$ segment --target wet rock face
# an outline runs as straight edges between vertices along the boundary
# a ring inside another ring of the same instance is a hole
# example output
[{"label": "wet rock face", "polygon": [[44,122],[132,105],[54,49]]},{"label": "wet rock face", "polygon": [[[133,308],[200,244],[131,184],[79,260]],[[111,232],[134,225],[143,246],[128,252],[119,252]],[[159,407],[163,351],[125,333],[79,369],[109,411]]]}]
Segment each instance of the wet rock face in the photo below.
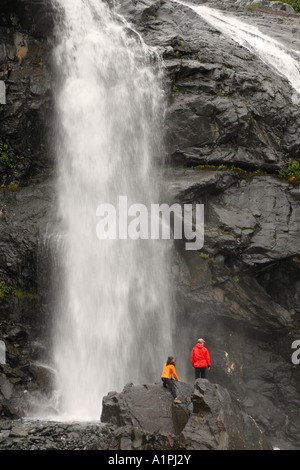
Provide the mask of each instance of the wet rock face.
[{"label": "wet rock face", "polygon": [[[205,204],[205,245],[201,252],[185,252],[183,244],[177,242],[172,271],[177,310],[176,361],[181,374],[191,381],[194,374],[189,361],[189,353],[199,336],[205,337],[212,356],[213,365],[210,375],[211,379],[236,392],[245,408],[273,438],[294,441],[299,434],[299,424],[294,417],[294,410],[299,408],[300,370],[291,361],[291,343],[298,338],[299,306],[299,188],[276,178],[276,170],[284,165],[287,158],[297,157],[299,146],[299,108],[292,103],[293,92],[287,81],[261,62],[257,57],[224,36],[187,8],[171,2],[159,1],[131,2],[124,0],[119,8],[141,33],[146,42],[160,49],[166,69],[166,90],[168,105],[166,132],[169,168],[165,172],[166,189],[170,202]],[[238,18],[258,25],[264,33],[272,35],[286,44],[299,46],[294,34],[297,18],[272,13],[271,9],[254,13],[245,7],[247,2],[195,2],[235,13]]]},{"label": "wet rock face", "polygon": [[299,114],[299,108],[292,103],[292,91],[287,81],[275,73],[253,54],[213,28],[194,12],[187,7],[175,3],[162,1],[151,1],[135,4],[129,1],[121,2],[120,10],[129,16],[149,44],[159,47],[164,58],[168,80],[169,103],[166,130],[170,163],[176,165],[183,164],[188,166],[200,164],[233,165],[251,169],[261,168],[272,171],[283,166],[285,153],[293,156],[299,147],[300,141],[299,131],[294,130],[295,120]]},{"label": "wet rock face", "polygon": [[53,20],[53,3],[46,0],[32,0],[29,2],[25,0],[2,0],[1,7],[0,21],[4,26],[13,27],[28,34],[37,38],[46,38],[51,32],[54,23]]},{"label": "wet rock face", "polygon": [[50,15],[52,2],[44,1],[3,0],[1,4],[0,23],[0,80],[5,93],[5,104],[0,104],[0,308],[0,340],[4,342],[6,350],[6,362],[0,365],[0,415],[16,418],[25,415],[32,393],[49,389],[51,381],[48,372],[35,365],[35,360],[44,356],[47,348],[44,333],[48,319],[45,306],[45,294],[50,281],[49,274],[49,258],[43,249],[47,224],[53,201],[53,191],[49,177],[53,163],[52,147],[49,143],[51,132],[51,118],[53,103],[51,84],[51,70],[49,63],[51,52],[50,40],[53,21],[53,10]]},{"label": "wet rock face", "polygon": [[243,268],[265,266],[273,262],[294,257],[299,253],[298,231],[300,222],[299,195],[300,190],[277,178],[264,175],[258,177],[254,174],[243,172],[215,171],[206,171],[175,168],[166,173],[168,179],[170,196],[177,202],[191,204],[196,200],[205,205],[206,213],[205,244],[212,256],[223,255],[224,259],[234,258],[236,264]]},{"label": "wet rock face", "polygon": [[205,450],[246,450],[256,449],[267,450],[272,448],[253,419],[246,415],[232,398],[227,390],[204,379],[200,379],[195,382],[195,387],[182,383],[177,384],[179,396],[183,403],[174,406],[172,397],[169,391],[163,388],[162,384],[156,384],[140,386],[127,385],[121,394],[111,393],[103,400],[102,422],[111,425],[111,439],[114,447],[118,441],[119,448],[123,450],[144,450],[149,449],[152,441],[166,449]]},{"label": "wet rock face", "polygon": [[1,157],[6,153],[7,159],[0,158],[0,176],[1,184],[7,185],[11,182],[24,183],[33,172],[40,172],[49,167],[51,151],[49,147],[50,129],[49,123],[52,107],[51,74],[49,64],[49,47],[47,36],[50,37],[50,25],[46,27],[48,19],[53,17],[50,13],[49,2],[29,2],[14,0],[16,1],[5,1],[1,7],[0,24],[0,80],[5,83],[6,99],[6,105],[0,105],[0,119]]},{"label": "wet rock face", "polygon": [[[3,187],[0,191],[0,205],[1,209],[0,222],[1,235],[0,240],[0,340],[4,342],[6,351],[4,364],[0,364],[0,416],[17,417],[24,416],[34,400],[32,396],[36,393],[48,393],[52,386],[52,377],[49,371],[34,363],[49,357],[49,337],[48,333],[50,326],[49,313],[51,309],[47,293],[52,287],[51,274],[51,259],[47,244],[46,230],[48,221],[53,219],[53,187],[49,180],[39,184],[31,182],[28,186],[14,190]],[[9,390],[9,398],[5,391]]]}]

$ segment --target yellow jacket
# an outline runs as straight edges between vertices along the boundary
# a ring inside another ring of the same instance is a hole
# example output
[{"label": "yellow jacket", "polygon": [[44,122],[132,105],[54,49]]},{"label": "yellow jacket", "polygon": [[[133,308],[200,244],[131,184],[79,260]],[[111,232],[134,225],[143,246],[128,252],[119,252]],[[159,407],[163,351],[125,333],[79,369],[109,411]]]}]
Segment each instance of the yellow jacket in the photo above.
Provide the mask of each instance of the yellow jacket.
[{"label": "yellow jacket", "polygon": [[161,377],[162,378],[166,378],[171,379],[173,374],[174,378],[178,381],[179,380],[175,370],[175,368],[173,364],[168,365],[166,364],[165,363]]}]

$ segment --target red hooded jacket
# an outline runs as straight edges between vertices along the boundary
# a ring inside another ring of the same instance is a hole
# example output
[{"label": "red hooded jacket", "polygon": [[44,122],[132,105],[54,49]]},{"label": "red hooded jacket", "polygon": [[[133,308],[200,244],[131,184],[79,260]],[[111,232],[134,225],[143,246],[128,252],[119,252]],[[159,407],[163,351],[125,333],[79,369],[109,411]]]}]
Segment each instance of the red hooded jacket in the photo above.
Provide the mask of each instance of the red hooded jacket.
[{"label": "red hooded jacket", "polygon": [[207,349],[201,343],[197,343],[193,349],[191,353],[191,362],[193,366],[193,367],[197,368],[210,367],[211,365],[209,353]]}]

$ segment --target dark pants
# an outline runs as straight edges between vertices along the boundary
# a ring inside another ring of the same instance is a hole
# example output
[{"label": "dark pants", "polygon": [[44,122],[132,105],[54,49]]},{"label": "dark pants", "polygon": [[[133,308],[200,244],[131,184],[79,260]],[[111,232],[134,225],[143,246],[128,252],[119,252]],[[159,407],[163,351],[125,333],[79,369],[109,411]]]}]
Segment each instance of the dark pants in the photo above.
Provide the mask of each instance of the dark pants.
[{"label": "dark pants", "polygon": [[208,368],[204,367],[202,368],[195,368],[195,379],[201,378],[205,379],[206,377],[206,369]]},{"label": "dark pants", "polygon": [[165,387],[169,387],[174,398],[174,400],[177,396],[176,388],[172,379],[164,378],[163,376],[162,380]]}]

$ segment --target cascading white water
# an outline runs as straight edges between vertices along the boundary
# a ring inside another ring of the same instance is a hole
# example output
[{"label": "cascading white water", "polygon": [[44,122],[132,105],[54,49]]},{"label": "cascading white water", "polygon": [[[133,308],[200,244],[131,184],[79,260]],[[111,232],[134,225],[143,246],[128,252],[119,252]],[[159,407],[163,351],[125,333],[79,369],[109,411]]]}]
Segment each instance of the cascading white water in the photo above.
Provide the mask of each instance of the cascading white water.
[{"label": "cascading white water", "polygon": [[121,390],[126,383],[152,382],[160,377],[162,365],[168,355],[172,354],[171,300],[168,281],[168,258],[171,242],[155,240],[99,240],[96,234],[96,211],[99,204],[108,203],[118,208],[119,196],[128,196],[128,204],[160,202],[160,182],[154,159],[162,155],[162,125],[164,96],[159,61],[153,60],[155,53],[143,43],[135,32],[128,33],[128,25],[110,10],[104,0],[55,0],[61,15],[57,30],[58,43],[55,53],[56,68],[58,77],[57,110],[59,132],[57,150],[59,213],[62,221],[60,251],[62,266],[53,341],[54,361],[57,372],[57,386],[61,399],[61,419],[99,420],[102,397],[112,390]]},{"label": "cascading white water", "polygon": [[[257,27],[242,21],[230,15],[203,5],[198,5],[178,0],[171,0],[177,3],[189,7],[216,29],[228,36],[242,46],[254,53],[267,64],[277,70],[278,73],[286,77],[298,95],[300,92],[300,63],[291,55],[289,50],[282,44],[275,39],[261,32]],[[294,99],[298,101],[299,97]]]}]

